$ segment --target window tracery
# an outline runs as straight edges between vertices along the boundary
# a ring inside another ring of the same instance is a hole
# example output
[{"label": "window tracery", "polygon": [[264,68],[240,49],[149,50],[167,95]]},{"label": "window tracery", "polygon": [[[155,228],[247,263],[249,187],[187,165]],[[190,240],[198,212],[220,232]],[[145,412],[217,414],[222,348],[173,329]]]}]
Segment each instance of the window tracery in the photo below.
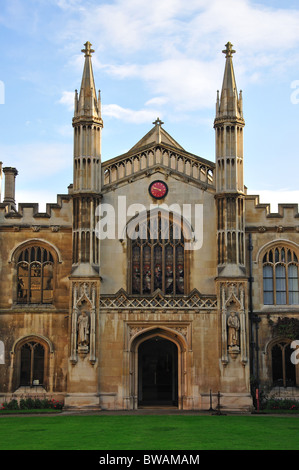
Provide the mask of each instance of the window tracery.
[{"label": "window tracery", "polygon": [[54,259],[50,251],[40,246],[30,246],[21,251],[17,259],[17,303],[24,304],[48,304],[53,302],[53,287],[54,265]]},{"label": "window tracery", "polygon": [[155,290],[160,289],[165,295],[182,295],[186,294],[185,263],[184,237],[180,225],[174,222],[172,217],[168,217],[164,218],[160,213],[147,218],[143,221],[137,224],[135,231],[138,235],[131,241],[131,290],[132,294],[148,295],[152,294]]},{"label": "window tracery", "polygon": [[291,304],[289,305],[299,304],[298,257],[294,250],[285,246],[277,246],[268,250],[263,257],[263,282],[264,304],[267,305],[282,305]]}]

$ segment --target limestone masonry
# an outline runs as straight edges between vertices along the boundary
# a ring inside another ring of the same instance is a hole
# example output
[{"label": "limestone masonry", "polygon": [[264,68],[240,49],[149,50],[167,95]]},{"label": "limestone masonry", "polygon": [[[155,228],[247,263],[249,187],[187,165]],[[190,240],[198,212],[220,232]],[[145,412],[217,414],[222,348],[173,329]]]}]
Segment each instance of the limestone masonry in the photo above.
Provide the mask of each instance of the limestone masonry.
[{"label": "limestone masonry", "polygon": [[187,152],[164,128],[158,117],[149,131],[129,152],[101,163],[101,146],[103,123],[101,112],[101,95],[97,93],[93,73],[91,44],[87,42],[83,50],[85,61],[80,91],[75,93],[73,128],[74,133],[73,180],[66,194],[57,195],[57,204],[48,204],[45,213],[39,212],[38,204],[15,202],[18,169],[0,164],[0,175],[5,174],[4,197],[0,209],[0,400],[30,395],[54,397],[63,400],[66,408],[132,410],[144,407],[176,407],[182,410],[209,410],[211,398],[215,409],[219,392],[224,410],[248,411],[252,409],[256,387],[268,393],[298,396],[299,367],[293,359],[299,308],[298,262],[299,254],[299,217],[297,204],[280,204],[277,213],[270,213],[269,205],[259,203],[259,197],[247,195],[243,175],[244,160],[243,137],[245,125],[241,92],[237,91],[232,59],[234,51],[230,42],[225,45],[225,66],[221,92],[217,94],[215,122],[215,162]]}]

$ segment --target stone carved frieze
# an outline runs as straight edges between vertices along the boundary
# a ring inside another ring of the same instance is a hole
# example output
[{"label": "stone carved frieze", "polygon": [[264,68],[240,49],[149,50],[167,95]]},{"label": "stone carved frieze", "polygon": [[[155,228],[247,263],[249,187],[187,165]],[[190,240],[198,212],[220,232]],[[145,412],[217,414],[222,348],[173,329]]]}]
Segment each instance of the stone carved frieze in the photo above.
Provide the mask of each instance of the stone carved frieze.
[{"label": "stone carved frieze", "polygon": [[73,296],[72,319],[71,346],[71,356],[70,360],[74,365],[78,360],[78,354],[84,356],[89,354],[89,359],[91,363],[95,363],[95,329],[96,307],[96,284],[92,282],[75,282],[73,285]]},{"label": "stone carved frieze", "polygon": [[148,310],[148,311],[160,309],[166,312],[179,309],[182,310],[188,309],[205,310],[212,310],[217,308],[217,301],[216,296],[203,296],[195,290],[190,293],[187,297],[181,297],[165,296],[159,290],[152,296],[144,297],[129,295],[121,289],[117,294],[109,296],[103,295],[100,299],[100,308],[104,309],[131,310]]}]

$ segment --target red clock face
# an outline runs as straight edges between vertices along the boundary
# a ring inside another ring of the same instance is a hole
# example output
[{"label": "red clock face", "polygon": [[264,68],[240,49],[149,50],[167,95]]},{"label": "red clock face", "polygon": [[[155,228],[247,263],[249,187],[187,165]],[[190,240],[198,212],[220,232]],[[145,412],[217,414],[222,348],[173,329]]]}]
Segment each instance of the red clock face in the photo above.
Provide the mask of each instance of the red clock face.
[{"label": "red clock face", "polygon": [[162,181],[155,181],[151,183],[149,187],[149,191],[150,195],[156,199],[160,199],[164,198],[167,194],[168,190],[167,184]]}]

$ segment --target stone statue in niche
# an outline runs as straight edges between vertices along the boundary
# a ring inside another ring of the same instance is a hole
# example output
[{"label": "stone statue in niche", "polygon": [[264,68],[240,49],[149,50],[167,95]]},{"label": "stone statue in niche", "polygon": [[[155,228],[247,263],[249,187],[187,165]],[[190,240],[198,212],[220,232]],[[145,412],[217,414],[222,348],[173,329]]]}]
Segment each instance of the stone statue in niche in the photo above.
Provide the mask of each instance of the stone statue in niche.
[{"label": "stone statue in niche", "polygon": [[88,352],[89,348],[89,313],[87,310],[83,310],[80,314],[77,321],[78,339],[78,348],[79,352]]},{"label": "stone statue in niche", "polygon": [[236,312],[235,311],[231,311],[231,312],[227,319],[228,334],[227,339],[227,343],[230,351],[235,352],[239,351],[239,339],[240,323],[239,318]]}]

